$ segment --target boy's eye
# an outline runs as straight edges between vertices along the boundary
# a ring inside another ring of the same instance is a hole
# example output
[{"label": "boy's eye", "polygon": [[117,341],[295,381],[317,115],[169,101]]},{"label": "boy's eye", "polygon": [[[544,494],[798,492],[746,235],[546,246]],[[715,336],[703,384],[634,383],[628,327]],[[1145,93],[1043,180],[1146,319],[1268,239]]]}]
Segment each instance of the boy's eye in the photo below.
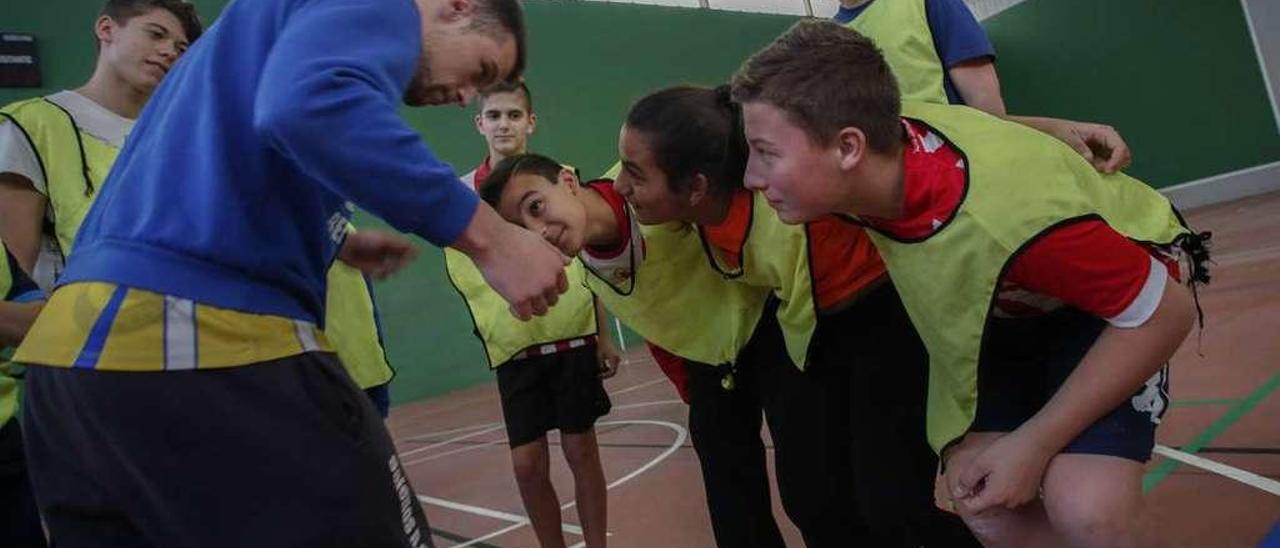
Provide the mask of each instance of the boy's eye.
[{"label": "boy's eye", "polygon": [[540,216],[544,209],[543,200],[540,199],[530,200],[528,207],[530,215],[535,217]]}]

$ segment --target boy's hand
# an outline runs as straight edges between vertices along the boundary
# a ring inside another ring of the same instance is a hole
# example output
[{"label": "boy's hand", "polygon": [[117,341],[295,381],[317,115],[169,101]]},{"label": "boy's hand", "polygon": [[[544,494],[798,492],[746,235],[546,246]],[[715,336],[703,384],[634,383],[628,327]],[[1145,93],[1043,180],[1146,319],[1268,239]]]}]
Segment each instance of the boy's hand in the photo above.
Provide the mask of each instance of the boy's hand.
[{"label": "boy's hand", "polygon": [[1110,126],[1099,124],[1069,121],[1064,121],[1067,126],[1062,135],[1054,135],[1068,144],[1093,165],[1097,171],[1109,174],[1125,169],[1130,164],[1132,157],[1128,146],[1117,131]]},{"label": "boy's hand", "polygon": [[1093,165],[1096,170],[1105,174],[1110,174],[1125,169],[1132,160],[1130,149],[1118,132],[1110,126],[1099,124],[1044,117],[1014,116],[1005,116],[1006,119],[1022,124],[1053,136],[1071,147]]},{"label": "boy's hand", "polygon": [[339,260],[376,279],[384,279],[397,272],[412,261],[417,256],[417,250],[408,239],[398,235],[376,230],[364,230],[348,234],[338,254]]},{"label": "boy's hand", "polygon": [[1048,462],[1053,457],[1053,452],[1045,450],[1023,431],[1019,430],[1002,437],[980,452],[967,463],[959,462],[951,463],[962,467],[953,471],[958,475],[948,482],[948,486],[952,491],[951,495],[966,513],[978,513],[997,506],[1013,509],[1033,500],[1038,494]]},{"label": "boy's hand", "polygon": [[597,347],[597,358],[600,369],[599,377],[602,379],[607,379],[615,376],[621,363],[622,359],[620,354],[606,335],[600,338]]}]

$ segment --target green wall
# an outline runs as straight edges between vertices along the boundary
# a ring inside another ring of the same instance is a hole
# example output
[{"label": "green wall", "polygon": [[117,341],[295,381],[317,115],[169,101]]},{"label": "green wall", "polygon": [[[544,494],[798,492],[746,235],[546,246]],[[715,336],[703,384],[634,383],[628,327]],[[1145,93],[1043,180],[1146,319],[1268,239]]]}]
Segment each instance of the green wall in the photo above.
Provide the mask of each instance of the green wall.
[{"label": "green wall", "polygon": [[[997,47],[1003,87],[1011,112],[1104,121],[1119,128],[1137,152],[1132,172],[1160,187],[1280,159],[1280,143],[1238,2],[1170,0],[1030,0],[984,22]],[[682,82],[713,84],[723,81],[743,58],[786,28],[795,18],[788,17],[602,3],[527,0],[526,4],[531,32],[531,62],[528,77],[540,118],[534,148],[573,163],[589,176],[612,164],[618,126],[629,102],[656,88]],[[396,402],[416,399],[491,380],[464,307],[444,275],[440,251],[423,244],[423,256],[405,273],[376,287],[392,360],[400,372],[392,388]],[[0,103],[79,84],[90,73],[95,56],[90,24],[101,3],[97,0],[57,0],[37,2],[0,1],[0,30],[33,32],[38,36],[46,88],[41,90],[0,89]],[[464,172],[481,159],[484,144],[473,128],[469,109],[405,109],[405,116],[442,157]],[[218,0],[195,0],[206,21],[211,21],[225,3]],[[361,214],[358,225],[378,225],[378,221]]]},{"label": "green wall", "polygon": [[1136,153],[1129,172],[1158,188],[1280,160],[1280,134],[1270,107],[1259,64],[1248,33],[1241,2],[1231,0],[1029,0],[983,22],[999,53],[998,67],[1008,108],[1011,113],[1046,115],[1105,122],[1119,129]]}]

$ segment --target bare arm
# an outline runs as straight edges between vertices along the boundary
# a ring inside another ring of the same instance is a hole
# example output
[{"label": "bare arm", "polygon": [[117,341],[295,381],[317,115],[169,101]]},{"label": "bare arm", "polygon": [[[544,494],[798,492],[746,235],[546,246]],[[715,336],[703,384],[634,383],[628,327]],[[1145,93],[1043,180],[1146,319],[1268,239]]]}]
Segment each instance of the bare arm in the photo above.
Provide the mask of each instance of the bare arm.
[{"label": "bare arm", "polygon": [[1094,166],[1097,171],[1110,174],[1124,169],[1130,164],[1132,157],[1130,149],[1117,130],[1107,125],[1044,117],[1004,116],[1005,119],[1019,123],[1053,136],[1069,145]]},{"label": "bare arm", "polygon": [[23,176],[12,172],[0,173],[0,239],[14,256],[20,266],[28,275],[32,274],[39,253],[43,220],[48,202],[47,197],[36,190],[30,180]]},{"label": "bare arm", "polygon": [[994,115],[1022,124],[1053,136],[1066,143],[1094,165],[1095,169],[1104,173],[1113,173],[1127,167],[1131,160],[1131,153],[1126,143],[1115,129],[1106,125],[1042,117],[1016,116],[1008,115],[1002,96],[997,72],[990,58],[983,57],[959,63],[948,70],[948,75],[966,104]]},{"label": "bare arm", "polygon": [[1005,104],[1002,97],[999,80],[993,61],[988,57],[982,57],[962,62],[948,69],[948,75],[966,105],[1003,118],[1006,114]]},{"label": "bare arm", "polygon": [[608,323],[608,316],[601,300],[593,296],[596,320],[598,341],[597,345],[598,361],[601,368],[601,378],[609,378],[615,375],[621,362],[621,357],[612,338]]},{"label": "bare arm", "polygon": [[0,302],[0,346],[9,347],[20,344],[44,305],[44,301],[37,301],[28,303]]}]

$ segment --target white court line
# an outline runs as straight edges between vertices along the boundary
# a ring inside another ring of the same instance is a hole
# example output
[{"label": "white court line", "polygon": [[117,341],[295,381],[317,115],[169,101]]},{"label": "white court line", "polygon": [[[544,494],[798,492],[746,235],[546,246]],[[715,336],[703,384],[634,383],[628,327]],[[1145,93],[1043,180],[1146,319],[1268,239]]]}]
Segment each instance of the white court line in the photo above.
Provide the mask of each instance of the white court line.
[{"label": "white court line", "polygon": [[498,425],[483,429],[467,434],[461,435],[439,442],[401,453],[399,457],[403,460],[406,456],[426,451],[443,446],[452,444],[452,443],[481,435],[497,430],[501,429],[505,426],[500,423]]},{"label": "white court line", "polygon": [[641,389],[666,380],[666,377],[660,377],[637,385],[609,393],[610,396],[614,396],[637,390]]},{"label": "white court line", "polygon": [[395,440],[399,442],[414,441],[428,439],[453,434],[486,428],[504,424],[501,422],[492,422],[445,430],[415,435]]},{"label": "white court line", "polygon": [[[470,505],[453,501],[418,494],[418,498],[421,502],[472,514],[518,524],[529,524],[527,516],[505,512],[488,508]],[[581,535],[582,531],[580,527],[570,524],[562,524],[562,530],[574,534]]]},{"label": "white court line", "polygon": [[466,446],[435,454],[411,461],[406,462],[402,465],[405,467],[435,460],[460,453],[488,447],[500,444],[507,442],[509,438],[504,436],[503,438],[482,443]]},{"label": "white court line", "polygon": [[[663,426],[676,431],[677,435],[676,439],[669,447],[656,457],[641,467],[607,485],[606,490],[611,489],[628,481],[657,465],[683,446],[688,434],[685,428],[677,424],[666,421],[646,420],[622,420],[618,421],[607,421],[599,422],[600,425],[609,425],[634,424]],[[560,507],[566,509],[576,505],[576,499]]]},{"label": "white court line", "polygon": [[[471,425],[447,430],[416,435],[395,440],[398,443],[420,440],[428,438],[481,429],[490,428],[488,431],[504,426],[504,422],[492,422],[475,425]],[[611,396],[637,390],[651,385],[661,381],[664,377],[644,382],[640,384],[609,393]],[[418,452],[427,449],[438,447],[443,444],[467,438],[465,437],[448,440],[432,445],[414,449],[410,452]],[[402,458],[409,453],[402,453]],[[624,408],[627,406],[619,406],[615,408]],[[484,432],[478,432],[474,435],[478,435]]]},{"label": "white court line", "polygon": [[[491,509],[422,495],[417,498],[424,503],[501,520],[512,522],[511,525],[456,546],[455,548],[463,548],[510,532],[529,524],[527,517]],[[651,469],[683,446],[688,436],[687,430],[681,425],[665,421],[645,420],[618,420],[597,423],[603,425],[636,424],[663,426],[676,432],[676,438],[668,448],[641,467],[607,485],[605,490],[610,490],[630,480]],[[582,536],[581,527],[562,523],[562,531]],[[566,509],[576,505],[576,500],[565,504],[561,508]]]},{"label": "white court line", "polygon": [[523,522],[513,524],[468,541],[464,543],[456,545],[452,548],[464,548],[475,545],[488,540],[505,534],[520,528],[528,524],[527,520]]},{"label": "white court line", "polygon": [[1177,450],[1161,445],[1155,445],[1153,452],[1188,465],[1203,469],[1280,497],[1280,482],[1248,471]]},{"label": "white court line", "polygon": [[418,499],[424,503],[495,519],[516,523],[525,523],[529,520],[526,516],[504,512],[487,508],[470,505],[423,495],[418,495]]},{"label": "white court line", "polygon": [[[435,460],[460,453],[472,451],[504,443],[508,441],[507,436],[503,438],[482,443],[466,446],[443,452],[427,456],[422,458],[404,462],[403,467],[407,467],[418,464]],[[613,411],[644,407],[673,404],[683,404],[683,400],[661,400],[657,401],[622,405],[613,407]]]},{"label": "white court line", "polygon": [[655,401],[621,405],[612,407],[612,410],[621,410],[660,405],[673,404],[683,404],[683,400],[674,399],[672,400],[661,400]]}]

